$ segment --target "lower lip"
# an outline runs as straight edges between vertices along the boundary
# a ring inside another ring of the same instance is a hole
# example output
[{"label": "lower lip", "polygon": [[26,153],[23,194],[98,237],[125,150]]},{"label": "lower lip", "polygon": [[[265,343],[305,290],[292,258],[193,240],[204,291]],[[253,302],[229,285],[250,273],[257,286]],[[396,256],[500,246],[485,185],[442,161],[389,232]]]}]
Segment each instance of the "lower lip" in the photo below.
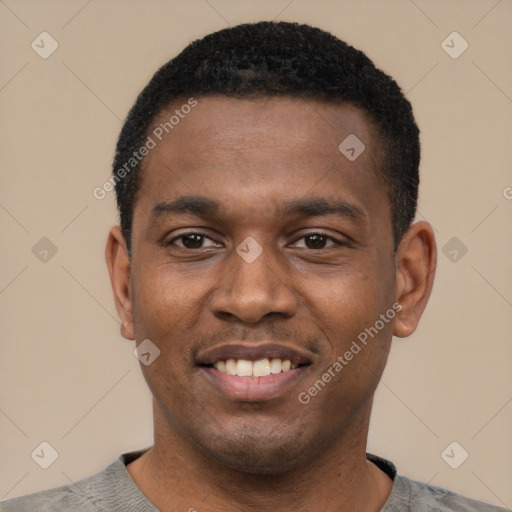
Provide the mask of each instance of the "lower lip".
[{"label": "lower lip", "polygon": [[243,377],[228,375],[210,367],[200,367],[200,368],[217,389],[225,396],[235,400],[249,402],[266,401],[277,397],[293,386],[294,383],[300,378],[307,366],[303,366],[284,372],[263,377]]}]

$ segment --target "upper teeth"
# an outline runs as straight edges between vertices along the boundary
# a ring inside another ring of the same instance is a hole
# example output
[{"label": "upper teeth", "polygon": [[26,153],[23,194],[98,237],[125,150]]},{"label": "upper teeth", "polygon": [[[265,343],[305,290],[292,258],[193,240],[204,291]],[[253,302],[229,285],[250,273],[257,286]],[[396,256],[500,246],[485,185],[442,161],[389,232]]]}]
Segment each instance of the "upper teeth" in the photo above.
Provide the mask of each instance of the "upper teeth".
[{"label": "upper teeth", "polygon": [[223,373],[230,375],[235,375],[243,377],[262,377],[282,372],[286,372],[293,368],[297,368],[298,365],[294,364],[292,365],[290,360],[283,360],[276,358],[270,359],[267,358],[255,361],[239,359],[240,360],[231,359],[218,361],[214,365],[215,369]]}]

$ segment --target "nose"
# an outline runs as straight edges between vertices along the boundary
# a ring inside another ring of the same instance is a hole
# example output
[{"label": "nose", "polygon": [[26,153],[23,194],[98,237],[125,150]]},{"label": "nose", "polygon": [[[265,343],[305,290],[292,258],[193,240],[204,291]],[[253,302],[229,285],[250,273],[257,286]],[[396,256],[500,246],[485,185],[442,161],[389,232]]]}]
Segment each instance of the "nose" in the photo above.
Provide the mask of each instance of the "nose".
[{"label": "nose", "polygon": [[266,316],[279,315],[285,318],[291,318],[297,311],[297,299],[290,287],[284,271],[275,258],[271,258],[270,249],[264,249],[260,255],[252,261],[244,258],[234,251],[226,262],[226,267],[213,294],[211,304],[212,310],[215,315],[224,319],[236,320],[248,324],[256,324]]}]

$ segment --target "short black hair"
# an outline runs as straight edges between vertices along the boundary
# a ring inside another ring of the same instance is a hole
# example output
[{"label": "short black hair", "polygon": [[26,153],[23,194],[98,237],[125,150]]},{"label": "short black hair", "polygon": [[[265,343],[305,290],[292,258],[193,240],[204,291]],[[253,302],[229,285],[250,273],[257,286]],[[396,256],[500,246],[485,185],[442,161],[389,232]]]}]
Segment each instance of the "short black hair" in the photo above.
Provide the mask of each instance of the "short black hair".
[{"label": "short black hair", "polygon": [[[418,193],[420,149],[419,133],[410,104],[394,80],[376,67],[366,55],[326,31],[305,24],[266,21],[240,25],[215,32],[191,43],[182,52],[159,69],[139,95],[124,123],[117,144],[113,165],[113,174],[121,226],[129,251],[131,246],[131,232],[134,208],[141,179],[142,159],[134,161],[133,156],[146,141],[151,126],[156,117],[173,102],[181,98],[217,95],[239,98],[251,98],[265,96],[287,96],[351,104],[361,109],[377,131],[382,155],[378,169],[388,192],[395,249],[415,217]],[[126,164],[131,158],[132,168],[128,173]],[[119,172],[124,167],[125,173]]]}]

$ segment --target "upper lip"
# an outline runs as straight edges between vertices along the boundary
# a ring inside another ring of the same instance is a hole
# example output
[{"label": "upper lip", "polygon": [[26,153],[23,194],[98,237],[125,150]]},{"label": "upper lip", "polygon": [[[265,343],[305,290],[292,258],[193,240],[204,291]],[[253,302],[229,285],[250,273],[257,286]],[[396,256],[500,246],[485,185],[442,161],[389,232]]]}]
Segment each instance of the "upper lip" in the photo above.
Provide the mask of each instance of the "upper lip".
[{"label": "upper lip", "polygon": [[312,357],[306,351],[283,344],[279,344],[266,342],[246,344],[238,342],[239,343],[228,343],[220,345],[201,351],[196,358],[197,365],[211,365],[221,360],[225,361],[229,359],[233,359],[237,360],[241,359],[255,361],[267,358],[269,359],[276,358],[283,360],[290,360],[292,364],[300,365],[304,364],[308,364],[312,362]]}]

